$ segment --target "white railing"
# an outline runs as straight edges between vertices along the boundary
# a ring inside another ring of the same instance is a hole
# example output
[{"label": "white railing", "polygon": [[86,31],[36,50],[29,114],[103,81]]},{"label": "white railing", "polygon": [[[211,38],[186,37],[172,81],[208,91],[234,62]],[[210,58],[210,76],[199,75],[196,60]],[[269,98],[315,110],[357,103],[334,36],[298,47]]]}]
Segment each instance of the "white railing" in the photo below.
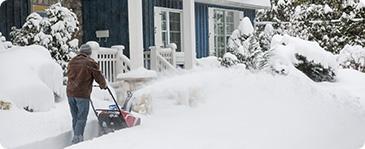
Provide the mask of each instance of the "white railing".
[{"label": "white railing", "polygon": [[[149,59],[150,57],[150,65],[149,65],[151,69],[156,71],[158,72],[162,72],[167,70],[170,71],[175,71],[176,69],[176,44],[170,44],[168,48],[153,47],[149,48],[151,49]],[[146,55],[145,57],[148,57],[146,52],[145,56]]]},{"label": "white railing", "polygon": [[93,51],[92,57],[98,62],[100,69],[101,70],[103,74],[109,82],[113,83],[117,81],[117,75],[120,73],[125,73],[129,71],[130,71],[130,61],[128,57],[127,57],[123,54],[124,46],[114,46],[111,48],[107,48],[101,47]]},{"label": "white railing", "polygon": [[147,69],[151,69],[151,51],[144,51],[144,67]]},{"label": "white railing", "polygon": [[117,70],[117,74],[122,73],[126,73],[130,71],[131,69],[131,63],[129,58],[123,54],[124,46],[114,46],[110,48],[114,49],[118,49],[118,55],[117,66],[121,67],[120,68],[118,72]]}]

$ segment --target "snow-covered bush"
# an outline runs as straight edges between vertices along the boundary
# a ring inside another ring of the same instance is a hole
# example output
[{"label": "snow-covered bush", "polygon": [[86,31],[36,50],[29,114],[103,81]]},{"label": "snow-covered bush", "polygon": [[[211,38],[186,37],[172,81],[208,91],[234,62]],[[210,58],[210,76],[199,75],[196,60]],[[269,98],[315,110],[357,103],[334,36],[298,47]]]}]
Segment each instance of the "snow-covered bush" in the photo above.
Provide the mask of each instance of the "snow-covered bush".
[{"label": "snow-covered bush", "polygon": [[267,51],[270,50],[271,46],[270,48],[272,38],[276,33],[276,32],[272,25],[270,24],[266,24],[263,32],[259,33],[259,39],[260,45],[263,51]]},{"label": "snow-covered bush", "polygon": [[2,50],[7,49],[12,47],[12,43],[5,40],[7,39],[3,36],[2,35],[1,31],[0,33],[0,50]]},{"label": "snow-covered bush", "polygon": [[3,70],[0,74],[0,81],[2,85],[0,85],[0,99],[8,100],[12,102],[14,106],[20,109],[27,108],[28,110],[39,111],[47,111],[51,109],[56,101],[65,97],[65,90],[62,83],[63,79],[63,72],[61,68],[51,56],[47,49],[41,46],[37,46],[22,47],[15,47],[4,51],[0,51],[0,68]]},{"label": "snow-covered bush", "polygon": [[77,16],[73,12],[66,8],[62,7],[60,3],[55,3],[57,4],[52,5],[45,11],[47,16],[43,18],[37,13],[33,13],[28,16],[24,25],[19,29],[15,29],[10,33],[12,40],[15,45],[24,46],[31,45],[35,44],[43,46],[48,49],[52,56],[62,67],[65,71],[68,62],[70,58],[68,54],[71,51],[75,51],[78,46],[78,40],[73,37],[75,37],[75,33],[79,30],[78,25]]},{"label": "snow-covered bush", "polygon": [[290,71],[294,71],[292,69],[300,70],[302,72],[314,81],[318,82],[325,81],[335,81],[336,74],[338,65],[335,56],[329,52],[326,51],[322,48],[315,42],[306,41],[298,38],[287,35],[282,36],[278,35],[274,35],[272,43],[273,51],[272,50],[273,55],[270,60],[270,64],[273,70],[278,73],[285,74],[290,73]]},{"label": "snow-covered bush", "polygon": [[314,81],[316,82],[329,81],[335,81],[335,77],[336,75],[333,69],[334,68],[329,67],[325,68],[322,64],[318,63],[317,63],[313,60],[309,61],[306,57],[302,55],[296,54],[295,56],[298,61],[295,65],[296,68],[301,71]]},{"label": "snow-covered bush", "polygon": [[227,52],[224,56],[221,62],[222,65],[228,67],[239,63],[245,65],[247,69],[252,70],[257,70],[261,69],[265,66],[266,62],[266,54],[262,49],[258,40],[258,36],[255,33],[255,31],[249,18],[245,17],[240,23],[240,24],[237,29],[233,32],[229,39],[228,43],[229,45]]},{"label": "snow-covered bush", "polygon": [[342,68],[349,68],[357,70],[363,72],[365,72],[365,48],[362,47],[358,45],[354,46],[346,45],[340,52],[337,59],[339,63]]}]

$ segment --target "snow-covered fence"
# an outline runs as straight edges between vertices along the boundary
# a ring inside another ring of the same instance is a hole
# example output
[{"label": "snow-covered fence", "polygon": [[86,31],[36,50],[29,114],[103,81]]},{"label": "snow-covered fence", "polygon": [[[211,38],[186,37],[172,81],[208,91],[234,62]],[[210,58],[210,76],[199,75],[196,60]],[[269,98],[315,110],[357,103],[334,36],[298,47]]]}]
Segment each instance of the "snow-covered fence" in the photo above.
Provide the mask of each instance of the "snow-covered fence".
[{"label": "snow-covered fence", "polygon": [[170,44],[167,48],[153,47],[151,47],[150,58],[150,68],[158,72],[162,72],[168,70],[172,70],[172,71],[176,70],[176,44]]},{"label": "snow-covered fence", "polygon": [[101,70],[108,81],[112,83],[116,82],[118,73],[125,73],[129,71],[130,71],[130,61],[128,57],[127,57],[123,54],[124,46],[114,46],[110,48],[108,48],[100,47],[100,48],[93,51],[93,55],[92,56],[98,63]]}]

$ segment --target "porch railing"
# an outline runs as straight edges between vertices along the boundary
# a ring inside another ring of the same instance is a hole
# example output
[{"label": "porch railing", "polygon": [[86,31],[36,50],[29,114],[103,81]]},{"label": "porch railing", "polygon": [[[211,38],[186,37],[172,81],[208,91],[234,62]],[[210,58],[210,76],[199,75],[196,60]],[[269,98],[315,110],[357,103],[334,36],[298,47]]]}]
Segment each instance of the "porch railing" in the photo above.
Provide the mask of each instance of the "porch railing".
[{"label": "porch railing", "polygon": [[[109,82],[113,83],[117,81],[117,75],[120,73],[128,73],[131,69],[131,63],[129,58],[123,54],[124,46],[114,46],[110,48],[101,47],[93,51],[92,57],[97,61],[101,70],[106,78]],[[176,61],[176,44],[170,44],[167,48],[153,47],[150,48],[150,51],[144,51],[144,62],[145,68],[159,72],[170,71],[175,71],[177,66]]]},{"label": "porch railing", "polygon": [[154,70],[158,72],[169,71],[175,71],[176,69],[176,44],[170,44],[167,48],[155,47],[150,47],[150,50],[152,51],[147,51],[144,53],[145,63],[145,67],[149,69]]},{"label": "porch railing", "polygon": [[125,73],[129,71],[130,71],[130,66],[131,66],[129,58],[123,54],[124,46],[114,46],[110,48],[107,48],[101,47],[98,49],[93,51],[93,55],[92,56],[98,63],[101,71],[108,81],[112,83],[116,82],[118,73]]}]

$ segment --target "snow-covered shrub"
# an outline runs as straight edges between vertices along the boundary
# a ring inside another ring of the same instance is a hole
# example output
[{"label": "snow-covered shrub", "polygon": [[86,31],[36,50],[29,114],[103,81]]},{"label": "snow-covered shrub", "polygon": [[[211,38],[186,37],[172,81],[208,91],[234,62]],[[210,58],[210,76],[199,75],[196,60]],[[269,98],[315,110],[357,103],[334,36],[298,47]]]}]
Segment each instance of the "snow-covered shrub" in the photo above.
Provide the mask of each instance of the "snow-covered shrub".
[{"label": "snow-covered shrub", "polygon": [[7,39],[3,36],[2,35],[1,31],[0,33],[0,50],[2,50],[7,49],[12,47],[12,43],[5,40]]},{"label": "snow-covered shrub", "polygon": [[333,69],[334,68],[329,67],[325,68],[324,66],[319,63],[314,62],[314,60],[308,61],[307,57],[297,54],[295,55],[298,61],[295,65],[296,68],[301,71],[314,81],[316,82],[329,81],[335,81],[335,77],[336,75]]},{"label": "snow-covered shrub", "polygon": [[266,59],[267,60],[265,55],[267,55],[262,49],[258,40],[258,36],[255,33],[255,31],[249,18],[245,17],[240,23],[240,24],[237,29],[233,32],[229,39],[228,43],[229,45],[227,52],[221,61],[221,64],[224,66],[229,67],[236,64],[240,63],[245,65],[247,69],[252,70],[258,70],[263,68],[266,63]]},{"label": "snow-covered shrub", "polygon": [[270,64],[274,71],[280,73],[285,74],[290,73],[291,69],[296,69],[302,72],[314,81],[318,82],[325,81],[335,81],[338,64],[334,55],[320,47],[318,43],[314,42],[307,41],[294,37],[287,35],[282,36],[278,35],[274,35],[272,43],[273,51],[272,50],[273,55],[270,60]]},{"label": "snow-covered shrub", "polygon": [[79,30],[78,25],[77,17],[73,12],[66,8],[62,7],[60,3],[55,3],[57,4],[52,5],[45,11],[47,16],[43,18],[37,13],[33,13],[28,16],[24,25],[19,29],[15,29],[10,33],[12,40],[15,45],[26,46],[35,44],[43,46],[48,49],[52,56],[62,67],[65,71],[68,62],[70,58],[68,54],[71,51],[75,51],[78,46],[78,40],[73,37],[75,37],[75,33]]},{"label": "snow-covered shrub", "polygon": [[358,45],[354,46],[346,45],[340,52],[337,59],[339,63],[342,68],[349,68],[357,70],[363,72],[365,72],[365,48],[362,47]]},{"label": "snow-covered shrub", "polygon": [[230,52],[226,52],[228,53],[225,53],[221,61],[221,65],[225,67],[230,67],[239,63],[239,61],[237,57],[231,53]]},{"label": "snow-covered shrub", "polygon": [[267,51],[270,50],[271,46],[270,48],[272,38],[275,34],[276,32],[272,25],[270,24],[266,24],[263,32],[259,33],[259,39],[260,45],[263,51]]},{"label": "snow-covered shrub", "polygon": [[60,66],[52,58],[48,50],[41,46],[34,46],[22,47],[14,47],[8,50],[0,51],[0,68],[5,71],[0,72],[0,81],[2,85],[0,85],[0,98],[8,100],[12,102],[14,106],[20,109],[26,108],[30,110],[31,109],[36,112],[39,111],[46,111],[50,110],[58,99],[64,99],[65,95],[65,90],[62,83],[63,79],[63,72]]}]

